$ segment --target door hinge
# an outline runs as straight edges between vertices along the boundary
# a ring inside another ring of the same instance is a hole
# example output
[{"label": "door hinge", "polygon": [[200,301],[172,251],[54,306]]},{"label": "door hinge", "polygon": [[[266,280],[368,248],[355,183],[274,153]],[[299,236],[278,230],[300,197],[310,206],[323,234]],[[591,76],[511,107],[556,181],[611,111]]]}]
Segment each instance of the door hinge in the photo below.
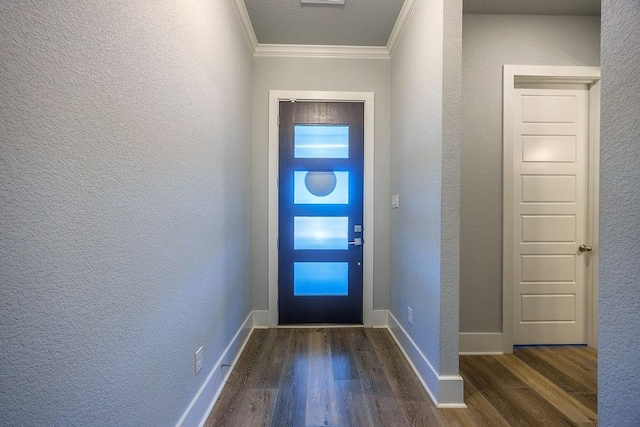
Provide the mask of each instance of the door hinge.
[{"label": "door hinge", "polygon": [[276,185],[278,189],[279,187],[279,177],[280,176],[276,177]]},{"label": "door hinge", "polygon": [[278,114],[277,119],[277,126],[280,126],[280,117]]},{"label": "door hinge", "polygon": [[277,238],[277,249],[279,249],[279,238]]}]

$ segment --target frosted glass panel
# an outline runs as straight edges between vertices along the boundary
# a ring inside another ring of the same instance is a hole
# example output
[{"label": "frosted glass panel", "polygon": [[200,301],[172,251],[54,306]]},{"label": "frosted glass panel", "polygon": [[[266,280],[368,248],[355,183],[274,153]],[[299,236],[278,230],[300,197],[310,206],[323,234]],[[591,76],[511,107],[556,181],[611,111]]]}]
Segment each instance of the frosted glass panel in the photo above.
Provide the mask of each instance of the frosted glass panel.
[{"label": "frosted glass panel", "polygon": [[344,262],[294,262],[294,296],[344,296],[348,295],[348,263]]},{"label": "frosted glass panel", "polygon": [[348,249],[348,217],[294,217],[294,250],[344,250]]},{"label": "frosted glass panel", "polygon": [[341,125],[294,125],[294,158],[349,158],[349,126]]},{"label": "frosted glass panel", "polygon": [[[309,184],[313,185],[313,181],[327,180],[324,176],[320,175],[313,176],[314,172],[300,171],[294,171],[294,204],[349,204],[349,172],[333,172],[335,179],[335,186],[333,190],[325,196],[318,196],[311,191],[316,189],[313,187],[309,188]],[[315,191],[319,194],[323,193]]]}]

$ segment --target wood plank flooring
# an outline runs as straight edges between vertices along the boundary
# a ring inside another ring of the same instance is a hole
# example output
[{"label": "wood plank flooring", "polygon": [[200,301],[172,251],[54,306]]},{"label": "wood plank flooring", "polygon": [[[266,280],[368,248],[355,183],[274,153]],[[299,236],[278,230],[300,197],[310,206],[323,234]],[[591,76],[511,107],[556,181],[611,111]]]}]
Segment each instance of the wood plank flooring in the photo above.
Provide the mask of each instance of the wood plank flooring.
[{"label": "wood plank flooring", "polygon": [[285,427],[354,426],[574,426],[597,425],[597,352],[585,347],[519,347],[510,355],[488,356],[460,356],[460,372],[464,379],[466,409],[437,409],[387,329],[343,328],[314,328],[310,329],[263,329],[254,331],[205,425],[242,427],[261,426]]}]

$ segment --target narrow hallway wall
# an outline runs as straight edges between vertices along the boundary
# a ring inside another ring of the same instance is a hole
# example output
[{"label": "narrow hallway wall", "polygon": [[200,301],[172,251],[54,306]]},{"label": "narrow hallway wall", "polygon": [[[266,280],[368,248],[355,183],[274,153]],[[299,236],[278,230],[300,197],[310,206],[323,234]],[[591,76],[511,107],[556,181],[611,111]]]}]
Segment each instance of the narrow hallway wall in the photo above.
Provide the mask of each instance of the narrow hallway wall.
[{"label": "narrow hallway wall", "polygon": [[[250,280],[251,138],[251,55],[231,2],[191,1],[137,1],[84,2],[56,1],[0,2],[0,425],[162,426],[175,425],[250,310]],[[198,376],[194,376],[194,352],[203,345],[204,367]]]},{"label": "narrow hallway wall", "polygon": [[[391,78],[391,136],[391,193],[399,195],[399,207],[391,212],[391,263],[390,310],[395,320],[392,326],[393,333],[405,336],[404,346],[411,345],[414,350],[413,363],[424,368],[418,368],[437,401],[451,403],[462,398],[462,381],[456,379],[458,372],[459,230],[459,167],[461,135],[460,106],[462,3],[437,0],[423,0],[417,2],[402,36],[392,55]],[[413,309],[413,325],[408,320],[408,307]]]},{"label": "narrow hallway wall", "polygon": [[600,426],[636,426],[640,425],[640,324],[640,216],[638,212],[640,201],[640,6],[636,0],[614,1],[604,0],[602,6],[602,82],[600,227],[598,404]]}]

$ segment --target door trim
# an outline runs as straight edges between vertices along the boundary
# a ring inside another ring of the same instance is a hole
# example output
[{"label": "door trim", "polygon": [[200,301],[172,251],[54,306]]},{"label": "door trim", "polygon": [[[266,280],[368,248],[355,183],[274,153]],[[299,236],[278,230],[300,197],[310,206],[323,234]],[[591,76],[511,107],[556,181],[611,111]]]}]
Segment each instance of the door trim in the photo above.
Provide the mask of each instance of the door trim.
[{"label": "door trim", "polygon": [[317,102],[327,101],[336,102],[364,102],[364,207],[363,236],[365,244],[363,246],[363,319],[365,327],[373,327],[373,295],[374,193],[374,92],[293,91],[275,90],[269,90],[269,167],[268,190],[268,240],[269,244],[268,263],[268,299],[269,327],[278,327],[278,168],[278,150],[279,146],[278,127],[279,101]]},{"label": "door trim", "polygon": [[503,273],[502,281],[503,291],[503,353],[513,353],[513,287],[511,281],[513,273],[513,137],[513,109],[515,98],[514,91],[516,84],[589,84],[589,149],[589,195],[587,204],[588,216],[587,234],[594,248],[589,267],[586,293],[588,300],[586,307],[587,343],[589,347],[597,348],[597,307],[598,223],[597,219],[598,209],[598,174],[599,156],[600,80],[601,76],[600,67],[578,66],[552,66],[504,65],[503,70]]}]

